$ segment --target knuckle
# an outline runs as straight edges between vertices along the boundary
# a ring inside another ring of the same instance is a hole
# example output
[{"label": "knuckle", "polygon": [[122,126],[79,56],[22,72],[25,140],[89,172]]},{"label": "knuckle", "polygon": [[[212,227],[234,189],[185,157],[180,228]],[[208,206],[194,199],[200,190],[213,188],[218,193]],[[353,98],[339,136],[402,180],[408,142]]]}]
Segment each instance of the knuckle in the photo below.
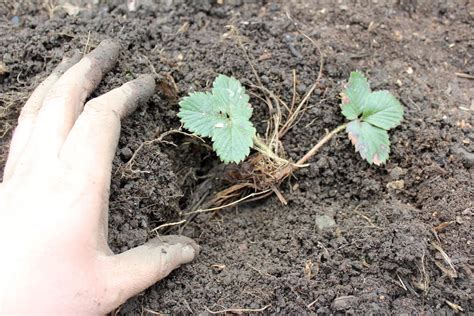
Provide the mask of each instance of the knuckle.
[{"label": "knuckle", "polygon": [[25,106],[21,111],[18,121],[20,123],[29,120],[33,120],[37,115],[39,111],[39,107],[33,106]]},{"label": "knuckle", "polygon": [[115,117],[119,118],[118,113],[111,108],[109,105],[99,98],[97,98],[90,101],[85,104],[84,111],[86,114],[98,117]]},{"label": "knuckle", "polygon": [[54,102],[52,101],[58,100],[62,100],[67,99],[68,96],[71,95],[71,92],[77,90],[77,87],[71,82],[57,82],[47,94],[45,97],[45,103]]},{"label": "knuckle", "polygon": [[158,266],[157,272],[157,276],[155,276],[159,279],[162,279],[166,277],[170,272],[168,260],[166,255],[161,255],[163,256],[159,256],[157,260],[157,268]]}]

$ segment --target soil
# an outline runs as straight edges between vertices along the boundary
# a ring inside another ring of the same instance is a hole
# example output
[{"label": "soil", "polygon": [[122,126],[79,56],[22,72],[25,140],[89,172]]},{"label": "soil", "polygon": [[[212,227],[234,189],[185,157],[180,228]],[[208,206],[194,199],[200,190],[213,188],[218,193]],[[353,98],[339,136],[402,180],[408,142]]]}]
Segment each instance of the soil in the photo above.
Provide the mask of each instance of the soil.
[{"label": "soil", "polygon": [[[282,139],[288,156],[296,161],[325,133],[345,121],[339,111],[340,89],[352,70],[361,70],[368,76],[374,89],[388,89],[400,99],[406,111],[402,125],[391,132],[392,149],[390,161],[382,167],[370,166],[357,155],[345,134],[335,138],[304,168],[280,188],[289,205],[283,206],[275,196],[215,212],[200,214],[185,226],[169,228],[169,233],[181,233],[195,239],[203,250],[196,261],[173,272],[169,277],[127,302],[116,312],[127,315],[156,312],[167,314],[207,314],[228,309],[261,309],[266,313],[297,314],[326,313],[419,314],[473,312],[473,232],[474,72],[474,7],[467,1],[299,1],[218,1],[165,1],[142,1],[136,12],[129,12],[125,1],[104,1],[87,5],[69,1],[81,10],[75,15],[66,13],[64,9],[48,10],[44,1],[3,3],[0,12],[0,108],[0,164],[3,168],[17,114],[28,95],[64,56],[75,49],[87,51],[106,38],[120,39],[123,48],[116,68],[106,76],[95,95],[99,95],[143,73],[155,73],[162,84],[153,98],[124,122],[114,168],[110,197],[110,245],[115,252],[124,251],[156,236],[152,230],[159,225],[182,219],[178,214],[198,208],[222,186],[222,165],[206,146],[184,135],[170,135],[165,143],[145,144],[135,157],[131,170],[126,164],[140,145],[164,132],[181,126],[176,116],[178,98],[192,91],[208,89],[218,73],[238,77],[252,94],[253,121],[262,134],[268,114],[260,93],[249,86],[257,81],[235,37],[228,32],[227,25],[235,25],[264,85],[284,100],[291,102],[293,88],[292,71],[297,75],[296,91],[300,99],[317,77],[320,57],[314,46],[298,32],[298,27],[318,43],[324,55],[323,75],[301,121]],[[289,20],[287,11],[298,25]],[[173,79],[179,91],[173,90]],[[451,264],[443,258],[443,251]]]}]

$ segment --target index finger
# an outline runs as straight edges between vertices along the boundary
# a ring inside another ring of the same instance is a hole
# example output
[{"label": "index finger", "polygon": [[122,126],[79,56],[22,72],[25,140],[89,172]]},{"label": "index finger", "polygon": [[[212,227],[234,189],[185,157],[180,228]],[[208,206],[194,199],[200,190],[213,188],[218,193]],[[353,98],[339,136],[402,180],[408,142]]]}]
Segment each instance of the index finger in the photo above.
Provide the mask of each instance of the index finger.
[{"label": "index finger", "polygon": [[115,64],[119,53],[119,44],[111,40],[105,40],[100,43],[98,47],[88,54],[77,63],[64,73],[54,85],[44,99],[43,104],[39,112],[33,134],[34,136],[31,141],[31,146],[36,155],[48,155],[58,155],[59,151],[75,121],[82,111],[84,103],[88,95],[97,87],[105,73],[109,71]]},{"label": "index finger", "polygon": [[101,234],[101,241],[105,246],[107,239],[107,206],[112,166],[112,162],[118,142],[120,130],[120,120],[134,110],[138,104],[146,101],[154,93],[155,81],[151,75],[144,75],[88,102],[83,112],[72,129],[60,153],[61,160],[70,168],[75,171],[79,185],[85,184],[90,192],[91,200],[86,212],[82,213],[82,218],[89,223],[87,227]]}]

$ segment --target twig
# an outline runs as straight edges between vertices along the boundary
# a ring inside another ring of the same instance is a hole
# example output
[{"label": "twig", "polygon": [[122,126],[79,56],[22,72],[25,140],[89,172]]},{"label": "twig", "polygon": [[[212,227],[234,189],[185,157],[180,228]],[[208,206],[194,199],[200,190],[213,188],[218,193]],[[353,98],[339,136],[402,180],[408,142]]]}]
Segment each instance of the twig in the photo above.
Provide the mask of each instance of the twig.
[{"label": "twig", "polygon": [[456,72],[455,75],[461,78],[467,79],[474,80],[474,76],[472,75],[468,75],[470,74]]},{"label": "twig", "polygon": [[[282,116],[281,112],[280,101],[284,107],[289,110],[288,106],[282,101],[274,95],[274,93],[264,87],[256,69],[250,58],[248,53],[240,38],[238,29],[234,25],[230,25],[226,27],[228,27],[236,36],[238,43],[242,50],[244,55],[248,62],[257,81],[258,85],[257,87],[261,89],[266,92],[265,97],[266,104],[268,108],[269,113],[271,117],[268,121],[266,133],[266,140],[271,148],[275,146],[275,151],[278,152],[278,140],[282,137],[279,135],[280,129],[279,129]],[[273,105],[272,100],[273,98],[275,101],[275,105]],[[273,121],[273,129],[272,126],[272,119]]]},{"label": "twig", "polygon": [[153,315],[163,315],[162,313],[154,311],[150,309],[146,308],[142,306],[142,314],[144,310],[146,312],[147,312]]},{"label": "twig", "polygon": [[[250,65],[253,73],[259,85],[263,87],[260,77],[253,64],[247,51],[240,38],[239,32],[237,28],[233,25],[228,25],[227,27],[233,32],[235,33],[238,43],[242,50],[247,61]],[[271,103],[268,98],[268,96],[267,95],[267,100],[271,105]]]},{"label": "twig", "polygon": [[216,311],[212,311],[207,307],[204,308],[210,313],[213,314],[232,313],[240,314],[244,313],[261,312],[265,311],[265,310],[271,306],[271,304],[270,304],[261,308],[255,309],[241,309],[237,308],[233,309],[234,308],[220,310]]},{"label": "twig", "polygon": [[318,303],[316,302],[320,299],[318,298],[312,302],[306,305],[308,306],[305,306],[309,309],[316,303]]},{"label": "twig", "polygon": [[408,290],[406,286],[400,276],[397,274],[397,276],[401,285],[401,286],[405,291],[409,291]]},{"label": "twig", "polygon": [[450,225],[456,223],[456,221],[450,221],[448,222],[444,222],[440,224],[433,228],[433,229],[435,232],[439,232],[443,230]]},{"label": "twig", "polygon": [[85,46],[84,47],[83,55],[85,56],[89,51],[89,45],[91,32],[89,29],[88,34]]},{"label": "twig", "polygon": [[421,270],[423,277],[423,281],[424,289],[425,293],[428,289],[429,285],[429,278],[428,274],[426,270],[425,264],[425,249],[423,249],[423,252],[421,260],[422,269]]},{"label": "twig", "polygon": [[287,17],[292,21],[295,26],[300,34],[301,34],[311,42],[317,49],[320,56],[320,64],[318,76],[317,81],[322,77],[323,68],[323,64],[324,60],[322,52],[319,45],[310,37],[305,33],[298,27],[298,23],[292,18],[288,12],[286,12]]},{"label": "twig", "polygon": [[293,112],[296,101],[296,71],[294,68],[292,72],[293,82],[293,91],[291,107],[289,113],[291,113]]},{"label": "twig", "polygon": [[274,184],[271,188],[272,190],[278,198],[283,205],[287,205],[288,203],[284,196],[283,195]]},{"label": "twig", "polygon": [[426,271],[425,264],[425,252],[423,249],[423,252],[421,260],[421,269],[419,266],[418,268],[420,272],[420,281],[418,282],[413,280],[413,284],[419,289],[425,292],[428,290],[429,284],[429,279],[428,275]]}]

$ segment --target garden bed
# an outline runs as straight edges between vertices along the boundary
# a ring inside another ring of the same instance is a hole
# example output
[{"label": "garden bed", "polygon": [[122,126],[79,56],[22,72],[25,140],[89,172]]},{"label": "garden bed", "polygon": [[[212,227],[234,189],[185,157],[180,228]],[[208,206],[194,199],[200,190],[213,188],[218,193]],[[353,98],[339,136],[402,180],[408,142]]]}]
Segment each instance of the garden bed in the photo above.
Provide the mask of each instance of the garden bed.
[{"label": "garden bed", "polygon": [[[223,167],[211,150],[195,139],[179,134],[170,135],[165,142],[148,142],[179,126],[178,99],[191,91],[207,90],[218,73],[235,76],[247,87],[254,110],[253,122],[262,134],[269,114],[259,91],[250,87],[257,81],[238,41],[243,42],[264,86],[289,103],[293,94],[293,69],[296,75],[295,90],[300,100],[317,78],[321,59],[313,44],[300,33],[299,29],[316,41],[324,56],[323,74],[300,121],[283,139],[287,156],[296,161],[329,131],[345,121],[339,110],[341,90],[351,71],[360,69],[369,79],[373,89],[388,89],[402,102],[406,114],[401,126],[389,132],[392,143],[390,160],[384,166],[370,166],[358,156],[344,133],[336,137],[310,161],[311,165],[298,171],[280,189],[288,204],[283,206],[276,196],[214,212],[201,213],[185,224],[168,229],[170,233],[181,233],[195,239],[203,249],[197,259],[123,305],[117,313],[126,315],[152,311],[168,314],[250,309],[274,313],[350,312],[395,313],[474,312],[472,287],[474,124],[473,8],[465,2],[425,1],[396,1],[371,5],[317,1],[251,2],[233,1],[223,4],[201,1],[192,5],[143,1],[136,12],[129,12],[125,1],[105,1],[95,5],[75,5],[81,11],[49,10],[43,5],[20,1],[0,10],[0,59],[5,69],[0,74],[0,164],[3,168],[11,135],[21,106],[37,84],[52,70],[65,53],[77,49],[87,51],[106,38],[118,39],[123,46],[117,66],[105,78],[95,94],[101,94],[143,73],[156,73],[160,86],[154,97],[124,121],[111,186],[109,243],[115,252],[125,251],[157,235],[153,229],[160,225],[181,220],[180,214],[201,208],[225,183]],[[239,39],[225,26],[234,25],[239,31]]]}]

